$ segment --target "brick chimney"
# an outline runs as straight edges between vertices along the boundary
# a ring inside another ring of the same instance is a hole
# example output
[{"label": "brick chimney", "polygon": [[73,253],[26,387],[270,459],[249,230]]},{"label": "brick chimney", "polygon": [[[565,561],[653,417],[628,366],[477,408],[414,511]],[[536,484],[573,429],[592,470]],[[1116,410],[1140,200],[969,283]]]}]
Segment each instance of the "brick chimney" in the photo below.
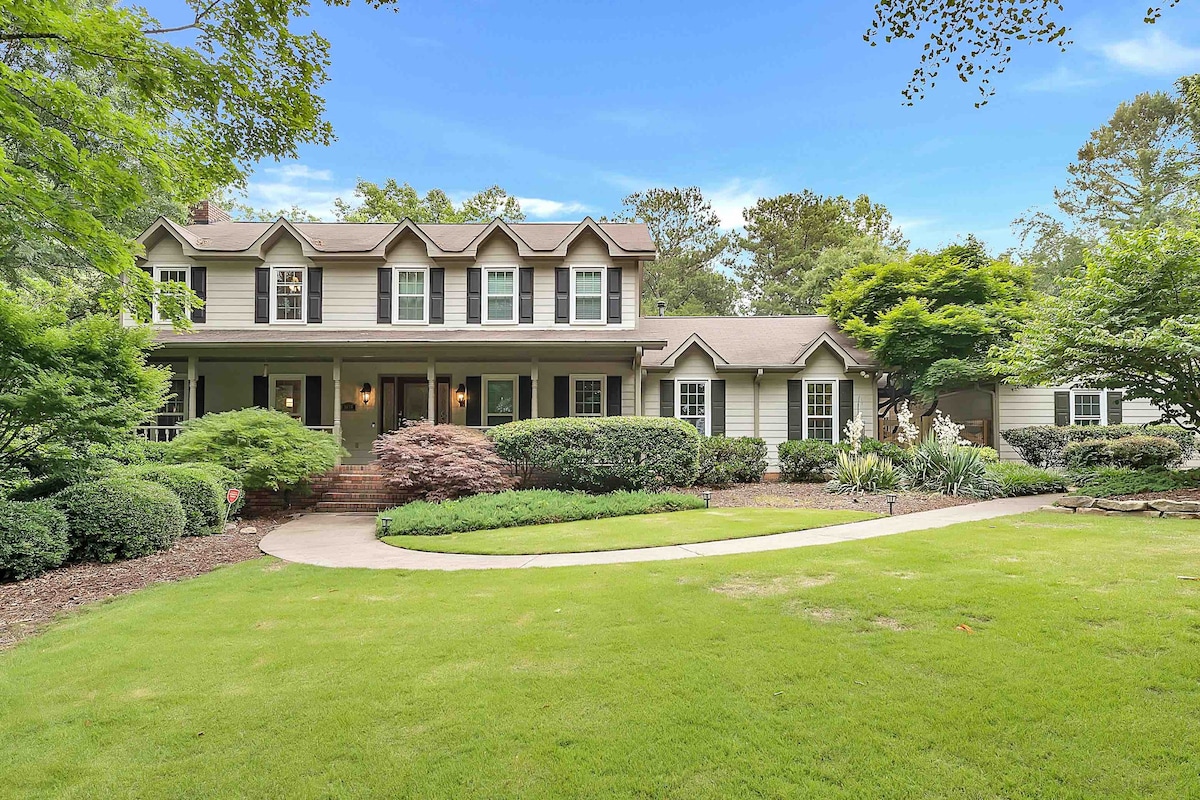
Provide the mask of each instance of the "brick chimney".
[{"label": "brick chimney", "polygon": [[231,221],[231,215],[225,210],[208,200],[203,200],[190,207],[188,225],[203,225]]}]

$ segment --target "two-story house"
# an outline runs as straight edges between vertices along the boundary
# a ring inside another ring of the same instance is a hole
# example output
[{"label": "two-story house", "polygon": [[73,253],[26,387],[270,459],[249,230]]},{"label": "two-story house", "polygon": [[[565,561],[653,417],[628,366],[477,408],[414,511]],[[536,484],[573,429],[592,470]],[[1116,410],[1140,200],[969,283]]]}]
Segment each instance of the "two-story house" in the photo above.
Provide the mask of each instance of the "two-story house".
[{"label": "two-story house", "polygon": [[160,218],[138,239],[146,249],[141,265],[155,280],[185,282],[206,304],[193,313],[191,330],[176,333],[167,321],[159,320],[157,360],[172,365],[175,375],[171,400],[146,435],[168,439],[181,421],[210,412],[257,406],[275,408],[341,439],[353,462],[369,462],[374,438],[414,419],[484,428],[520,419],[553,416],[667,415],[685,419],[705,434],[757,435],[767,439],[772,466],[779,441],[808,437],[838,441],[848,419],[861,412],[869,435],[875,434],[877,365],[824,317],[721,318],[639,317],[643,264],[657,255],[647,228],[640,223],[577,223],[399,224],[234,222],[213,205],[200,204],[188,226]]}]

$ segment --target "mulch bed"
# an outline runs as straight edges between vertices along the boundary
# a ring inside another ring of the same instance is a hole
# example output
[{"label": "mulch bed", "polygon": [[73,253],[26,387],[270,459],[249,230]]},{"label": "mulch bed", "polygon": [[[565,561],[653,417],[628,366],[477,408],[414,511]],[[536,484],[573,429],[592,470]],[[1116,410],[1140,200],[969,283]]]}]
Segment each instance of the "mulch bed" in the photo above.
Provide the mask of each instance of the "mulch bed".
[{"label": "mulch bed", "polygon": [[1113,499],[1147,500],[1162,499],[1185,500],[1189,501],[1200,500],[1200,488],[1195,489],[1178,489],[1166,491],[1154,492],[1146,492],[1137,494],[1121,495]]},{"label": "mulch bed", "polygon": [[[762,507],[832,509],[858,510],[886,514],[888,510],[884,494],[853,496],[836,494],[826,491],[824,483],[800,483],[766,482],[758,484],[743,484],[724,489],[712,489],[711,505],[715,507],[736,507],[753,506]],[[917,492],[898,492],[894,510],[896,515],[974,503],[976,499]],[[695,495],[704,492],[703,487],[685,490]]]},{"label": "mulch bed", "polygon": [[[61,613],[83,605],[124,595],[159,582],[182,580],[198,576],[218,567],[260,557],[259,542],[270,530],[290,518],[290,513],[273,517],[260,517],[241,522],[235,531],[204,537],[185,537],[169,550],[140,558],[104,564],[95,562],[68,565],[34,578],[14,583],[0,584],[0,649],[11,646],[19,640],[34,634]],[[257,532],[242,534],[240,529],[252,526]]]}]

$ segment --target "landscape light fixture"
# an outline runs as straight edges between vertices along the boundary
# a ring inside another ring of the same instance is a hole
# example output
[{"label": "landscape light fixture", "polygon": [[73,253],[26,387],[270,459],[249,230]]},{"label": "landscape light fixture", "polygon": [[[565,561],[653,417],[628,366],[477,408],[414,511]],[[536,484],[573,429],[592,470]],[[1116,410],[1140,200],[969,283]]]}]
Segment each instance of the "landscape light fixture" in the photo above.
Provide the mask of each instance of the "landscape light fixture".
[{"label": "landscape light fixture", "polygon": [[388,535],[390,531],[390,518],[385,516],[381,517],[382,531],[383,535]]},{"label": "landscape light fixture", "polygon": [[360,392],[361,397],[364,407],[369,406],[372,392],[372,387],[369,382],[365,382],[362,386]]},{"label": "landscape light fixture", "polygon": [[711,491],[705,491],[701,493],[705,503],[705,507],[708,508],[710,504],[711,495]]},{"label": "landscape light fixture", "polygon": [[456,401],[459,407],[461,408],[465,407],[466,401],[466,388],[464,383],[460,383],[456,389],[455,394]]},{"label": "landscape light fixture", "polygon": [[889,512],[889,516],[894,515],[894,505],[898,499],[896,494],[892,493],[886,494],[886,501],[888,505]]}]

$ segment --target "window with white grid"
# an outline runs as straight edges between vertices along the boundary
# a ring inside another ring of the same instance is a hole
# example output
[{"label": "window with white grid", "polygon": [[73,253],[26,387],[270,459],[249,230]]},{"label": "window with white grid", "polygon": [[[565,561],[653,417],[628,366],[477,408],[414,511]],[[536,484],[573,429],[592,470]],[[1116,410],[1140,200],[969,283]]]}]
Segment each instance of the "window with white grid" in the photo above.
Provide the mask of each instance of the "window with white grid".
[{"label": "window with white grid", "polygon": [[677,385],[677,417],[682,420],[695,426],[701,435],[707,435],[708,429],[707,421],[709,416],[708,409],[709,388],[707,380],[680,380]]},{"label": "window with white grid", "polygon": [[426,312],[427,307],[426,294],[426,272],[422,269],[396,269],[396,308],[395,321],[400,322],[420,323],[427,321]]},{"label": "window with white grid", "polygon": [[806,423],[806,438],[832,442],[836,441],[835,406],[834,382],[807,382],[806,387],[805,409]]},{"label": "window with white grid", "polygon": [[1102,410],[1102,397],[1100,392],[1075,392],[1072,397],[1072,424],[1084,426],[1093,425],[1101,425],[1103,417]]},{"label": "window with white grid", "polygon": [[273,300],[272,309],[274,322],[303,322],[305,318],[304,308],[305,280],[306,269],[302,268],[274,268],[273,273],[273,283],[272,288]]},{"label": "window with white grid", "polygon": [[574,378],[573,416],[596,417],[602,416],[603,410],[604,378],[596,376]]},{"label": "window with white grid", "polygon": [[573,273],[573,321],[580,322],[603,322],[604,269],[575,269]]},{"label": "window with white grid", "polygon": [[497,270],[493,269],[486,272],[486,314],[485,321],[490,322],[513,322],[516,305],[516,271],[512,269]]}]

